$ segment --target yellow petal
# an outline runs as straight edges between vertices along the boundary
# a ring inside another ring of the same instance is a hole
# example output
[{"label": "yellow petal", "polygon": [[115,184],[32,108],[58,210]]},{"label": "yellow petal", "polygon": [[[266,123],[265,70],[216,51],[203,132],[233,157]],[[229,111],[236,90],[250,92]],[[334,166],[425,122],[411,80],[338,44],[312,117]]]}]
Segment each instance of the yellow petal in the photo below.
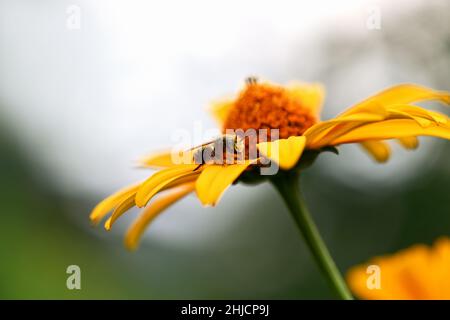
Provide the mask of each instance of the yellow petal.
[{"label": "yellow petal", "polygon": [[338,137],[332,141],[331,145],[336,145],[344,143],[360,142],[367,140],[380,140],[404,138],[414,136],[432,136],[450,140],[450,126],[446,125],[435,125],[435,124],[425,127],[420,126],[416,121],[407,119],[395,119],[393,120],[389,120],[367,124],[356,128]]},{"label": "yellow petal", "polygon": [[387,112],[383,109],[374,108],[374,112],[360,112],[342,116],[315,124],[303,134],[307,139],[307,146],[310,148],[319,148],[328,144],[329,141],[333,140],[335,136],[338,136],[364,123],[384,120],[388,116]]},{"label": "yellow petal", "polygon": [[302,154],[305,147],[306,141],[306,136],[292,136],[287,139],[281,139],[271,142],[262,142],[258,144],[258,149],[261,154],[277,163],[282,170],[288,170],[295,166],[300,158]]},{"label": "yellow petal", "polygon": [[372,114],[364,112],[353,113],[337,117],[337,118],[316,124],[304,133],[307,138],[307,147],[312,148],[318,148],[328,144],[338,137],[362,125],[372,122],[391,119],[414,119],[421,127],[426,127],[432,124],[445,124],[449,121],[446,115],[436,112],[428,110],[416,106],[400,104],[402,105],[392,105],[391,107],[383,109],[384,114],[378,110]]},{"label": "yellow petal", "polygon": [[174,203],[182,198],[187,195],[194,190],[195,186],[195,182],[191,182],[186,184],[179,186],[173,189],[169,190],[167,194],[162,195],[155,200],[151,205],[144,209],[140,216],[138,217],[128,230],[125,237],[125,246],[130,250],[135,250],[144,231],[151,221],[160,213]]},{"label": "yellow petal", "polygon": [[381,163],[385,162],[389,159],[390,155],[390,148],[388,144],[386,142],[374,140],[370,140],[372,141],[365,141],[360,144],[376,161]]},{"label": "yellow petal", "polygon": [[[437,91],[421,86],[409,84],[405,84],[392,87],[361,102],[350,108],[334,119],[317,124],[306,131],[304,134],[307,138],[309,148],[318,148],[328,144],[337,137],[365,123],[363,122],[378,121],[390,118],[412,118],[424,126],[430,125],[428,120],[441,123],[446,123],[448,118],[444,115],[407,104],[415,102],[427,100],[437,100],[446,104],[450,104],[450,95],[446,92]],[[373,115],[374,119],[378,116],[383,119],[371,120],[366,116]],[[357,115],[357,118],[348,118],[353,115]],[[337,118],[341,121],[336,122]]]},{"label": "yellow petal", "polygon": [[[361,299],[399,299],[430,300],[450,299],[450,280],[448,276],[448,271],[450,267],[450,241],[444,237],[436,241],[432,247],[418,244],[388,256],[375,257],[368,262],[350,269],[347,275],[347,282],[354,293]],[[379,288],[374,288],[370,286],[378,282]]]},{"label": "yellow petal", "polygon": [[432,124],[432,121],[423,117],[417,116],[415,116],[407,112],[400,111],[396,110],[391,110],[391,114],[390,118],[393,119],[397,118],[400,119],[404,118],[405,119],[411,119],[416,121],[420,126],[425,127],[426,127]]},{"label": "yellow petal", "polygon": [[218,165],[206,165],[196,182],[196,192],[199,199],[203,205],[215,205],[227,187],[231,185],[251,163],[250,160],[244,164]]},{"label": "yellow petal", "polygon": [[230,108],[231,108],[234,102],[235,101],[231,99],[227,99],[225,100],[217,101],[212,103],[212,105],[210,109],[210,111],[213,117],[218,123],[221,128],[223,124],[228,116]]},{"label": "yellow petal", "polygon": [[198,175],[202,172],[202,168],[198,168],[195,172],[197,173],[192,175],[187,175],[173,181],[166,185],[162,190],[170,189],[189,182],[195,181],[198,177]]},{"label": "yellow petal", "polygon": [[320,114],[322,107],[325,95],[325,90],[322,84],[316,83],[312,83],[292,82],[286,87],[292,97],[301,101],[303,107],[308,109],[315,115],[320,119]]},{"label": "yellow petal", "polygon": [[367,109],[368,105],[373,104],[374,102],[382,106],[386,107],[393,104],[407,104],[421,101],[432,100],[437,100],[445,104],[450,104],[450,95],[446,92],[436,91],[432,89],[414,84],[400,84],[387,89],[357,104],[346,111],[342,114],[348,114],[358,112],[362,109]]},{"label": "yellow petal", "polygon": [[447,115],[434,111],[425,109],[417,106],[411,105],[399,104],[401,105],[393,105],[386,109],[391,113],[394,111],[399,111],[408,114],[413,117],[427,119],[427,120],[441,124],[444,124],[448,122],[448,118]]},{"label": "yellow petal", "polygon": [[118,191],[112,195],[108,197],[99,203],[92,211],[90,215],[90,219],[94,224],[98,224],[103,217],[107,215],[109,211],[110,211],[119,203],[130,195],[136,193],[141,183],[124,188]]},{"label": "yellow petal", "polygon": [[171,183],[181,178],[191,175],[198,174],[198,172],[194,171],[199,165],[179,165],[162,170],[154,174],[142,184],[138,191],[136,195],[135,202],[138,207],[144,207],[151,199],[155,195],[165,187]]},{"label": "yellow petal", "polygon": [[135,193],[133,193],[124,199],[122,201],[114,210],[110,217],[106,220],[105,225],[104,224],[105,229],[109,231],[114,223],[121,215],[135,206]]},{"label": "yellow petal", "polygon": [[398,139],[399,143],[406,149],[412,150],[417,148],[419,144],[418,138],[416,137],[406,137]]},{"label": "yellow petal", "polygon": [[170,167],[176,165],[173,160],[172,157],[172,152],[168,150],[167,151],[157,152],[159,153],[154,153],[148,156],[146,156],[140,159],[139,162],[142,166],[152,168],[157,168],[155,169]]}]

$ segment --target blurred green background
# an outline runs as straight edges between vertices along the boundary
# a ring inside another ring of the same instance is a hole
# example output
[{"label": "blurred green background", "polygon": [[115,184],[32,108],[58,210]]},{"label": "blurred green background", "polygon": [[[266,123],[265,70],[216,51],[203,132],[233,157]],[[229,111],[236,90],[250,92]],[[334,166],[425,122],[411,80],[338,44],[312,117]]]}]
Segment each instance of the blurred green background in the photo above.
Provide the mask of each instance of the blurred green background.
[{"label": "blurred green background", "polygon": [[[14,103],[0,90],[0,201],[1,205],[0,242],[0,298],[5,299],[228,299],[325,299],[334,297],[322,278],[281,200],[270,185],[232,187],[226,194],[217,208],[202,209],[194,196],[179,203],[166,213],[162,223],[176,219],[179,211],[187,220],[192,211],[196,211],[196,217],[211,224],[211,232],[207,233],[208,226],[180,223],[178,228],[193,228],[192,234],[205,234],[191,243],[188,236],[167,240],[172,230],[145,239],[137,252],[127,252],[122,245],[123,228],[130,220],[120,221],[118,232],[107,233],[101,228],[92,228],[88,219],[89,212],[96,203],[124,181],[107,188],[88,189],[80,187],[68,193],[58,182],[57,173],[37,160],[29,144],[23,143],[22,128],[14,116]],[[343,147],[339,156],[328,154],[321,155],[314,167],[304,172],[302,184],[308,203],[320,230],[341,271],[377,255],[391,253],[415,243],[432,243],[437,237],[450,234],[449,192],[450,188],[450,142],[421,138],[422,149],[414,153],[395,148],[393,164],[382,165],[376,164],[354,147]],[[295,49],[286,60],[287,68],[279,74],[254,65],[255,72],[273,75],[274,80],[303,79],[305,74],[324,83],[329,91],[323,117],[331,117],[344,108],[387,84],[407,81],[418,82],[438,89],[449,90],[450,36],[448,2],[431,0],[411,9],[406,5],[386,15],[382,30],[360,35],[349,32],[344,28],[324,28],[309,45],[321,54],[304,58],[305,43],[302,39],[293,37]],[[86,174],[94,181],[113,173],[106,157],[99,172],[88,165],[89,160],[96,157],[95,150],[79,155],[86,163]],[[67,290],[66,285],[66,267],[73,264],[81,267],[81,290]],[[93,131],[101,141],[111,131]],[[357,88],[374,80],[375,84],[365,91]],[[126,139],[115,142],[118,149],[126,148]],[[79,172],[68,159],[66,170]],[[5,76],[0,83],[7,88],[21,83],[6,84]],[[91,143],[83,135],[80,144]],[[55,126],[54,136],[64,128]],[[1,56],[6,64],[8,51]],[[235,74],[225,75],[231,79]],[[101,153],[101,144],[96,149]]]},{"label": "blurred green background", "polygon": [[[2,134],[0,159],[2,168],[1,201],[2,205],[1,242],[1,298],[98,298],[147,298],[172,299],[176,298],[263,299],[333,298],[312,260],[278,195],[268,186],[257,187],[253,198],[236,208],[227,202],[232,196],[225,195],[219,214],[231,214],[226,210],[240,210],[232,215],[242,214],[241,220],[226,236],[214,240],[210,247],[190,250],[178,250],[160,243],[144,243],[137,252],[127,253],[118,237],[106,236],[101,239],[86,230],[89,226],[87,215],[91,206],[100,198],[93,196],[62,198],[59,192],[43,181],[35,179],[26,161],[11,143],[11,137]],[[450,146],[444,142],[440,147],[439,158],[430,169],[420,173],[400,189],[393,192],[384,188],[368,187],[364,189],[351,188],[320,172],[320,165],[305,173],[303,184],[308,202],[323,236],[342,271],[375,255],[392,252],[418,242],[431,243],[437,236],[450,234],[450,217],[448,207],[448,191],[450,187]],[[82,272],[82,290],[66,290],[66,267],[72,264],[80,265]],[[83,219],[76,221],[68,216],[67,207],[79,212]]]}]

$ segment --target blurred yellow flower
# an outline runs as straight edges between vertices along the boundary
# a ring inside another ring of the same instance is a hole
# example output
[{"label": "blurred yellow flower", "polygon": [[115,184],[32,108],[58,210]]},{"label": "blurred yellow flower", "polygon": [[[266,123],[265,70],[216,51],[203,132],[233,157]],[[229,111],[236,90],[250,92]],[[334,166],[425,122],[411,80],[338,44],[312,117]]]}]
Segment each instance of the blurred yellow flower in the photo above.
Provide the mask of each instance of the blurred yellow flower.
[{"label": "blurred yellow flower", "polygon": [[[354,293],[359,297],[363,299],[418,299],[422,300],[427,299],[450,299],[450,238],[441,238],[436,241],[432,247],[421,245],[416,245],[389,256],[379,257],[372,259],[369,263],[354,267],[347,273],[347,282]],[[379,267],[379,288],[371,287],[367,282],[371,274],[367,269],[370,265]]]},{"label": "blurred yellow flower", "polygon": [[[294,83],[284,87],[275,84],[258,82],[251,78],[240,93],[232,99],[215,103],[212,109],[214,117],[218,120],[223,131],[227,129],[267,129],[271,138],[273,128],[279,131],[279,139],[267,142],[261,141],[257,144],[260,156],[277,164],[282,171],[295,170],[305,152],[316,151],[349,143],[358,143],[378,161],[383,163],[390,157],[389,145],[383,140],[396,139],[406,148],[411,149],[418,147],[417,136],[422,135],[450,139],[450,123],[446,115],[415,106],[410,103],[428,100],[436,100],[446,104],[450,104],[450,95],[446,92],[441,92],[417,85],[407,84],[394,86],[371,97],[357,104],[333,119],[320,122],[320,112],[324,96],[323,87],[319,84]],[[200,165],[193,163],[174,164],[171,151],[146,157],[142,162],[145,167],[161,169],[145,181],[119,191],[98,204],[91,213],[90,218],[95,224],[100,222],[109,212],[114,211],[104,225],[108,231],[119,216],[133,207],[146,207],[144,211],[130,228],[125,238],[127,248],[134,249],[147,225],[162,211],[173,203],[194,191],[203,205],[215,205],[225,190],[245,173],[257,169],[260,165],[259,158],[248,158],[242,163],[220,164],[212,163]]]}]

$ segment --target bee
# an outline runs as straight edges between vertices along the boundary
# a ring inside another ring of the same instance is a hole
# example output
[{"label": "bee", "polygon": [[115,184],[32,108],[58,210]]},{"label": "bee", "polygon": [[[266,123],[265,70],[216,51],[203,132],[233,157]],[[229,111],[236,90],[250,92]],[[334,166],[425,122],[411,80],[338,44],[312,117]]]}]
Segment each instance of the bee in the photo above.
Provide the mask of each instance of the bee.
[{"label": "bee", "polygon": [[207,164],[214,164],[212,163],[222,164],[229,159],[229,156],[232,155],[233,159],[237,158],[238,154],[240,154],[244,151],[245,145],[244,140],[239,137],[235,134],[224,134],[211,141],[192,148],[186,151],[192,152],[192,159],[194,163],[199,165],[194,171],[199,169],[202,165]]}]

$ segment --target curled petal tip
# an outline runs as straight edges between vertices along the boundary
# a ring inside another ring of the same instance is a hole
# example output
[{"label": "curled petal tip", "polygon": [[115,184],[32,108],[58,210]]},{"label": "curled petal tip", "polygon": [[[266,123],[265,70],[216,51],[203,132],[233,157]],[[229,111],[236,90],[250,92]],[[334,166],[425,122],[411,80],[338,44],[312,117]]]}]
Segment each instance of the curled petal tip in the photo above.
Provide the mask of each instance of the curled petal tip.
[{"label": "curled petal tip", "polygon": [[104,227],[106,231],[110,231],[112,226],[111,222],[111,218],[108,218],[104,225]]}]

